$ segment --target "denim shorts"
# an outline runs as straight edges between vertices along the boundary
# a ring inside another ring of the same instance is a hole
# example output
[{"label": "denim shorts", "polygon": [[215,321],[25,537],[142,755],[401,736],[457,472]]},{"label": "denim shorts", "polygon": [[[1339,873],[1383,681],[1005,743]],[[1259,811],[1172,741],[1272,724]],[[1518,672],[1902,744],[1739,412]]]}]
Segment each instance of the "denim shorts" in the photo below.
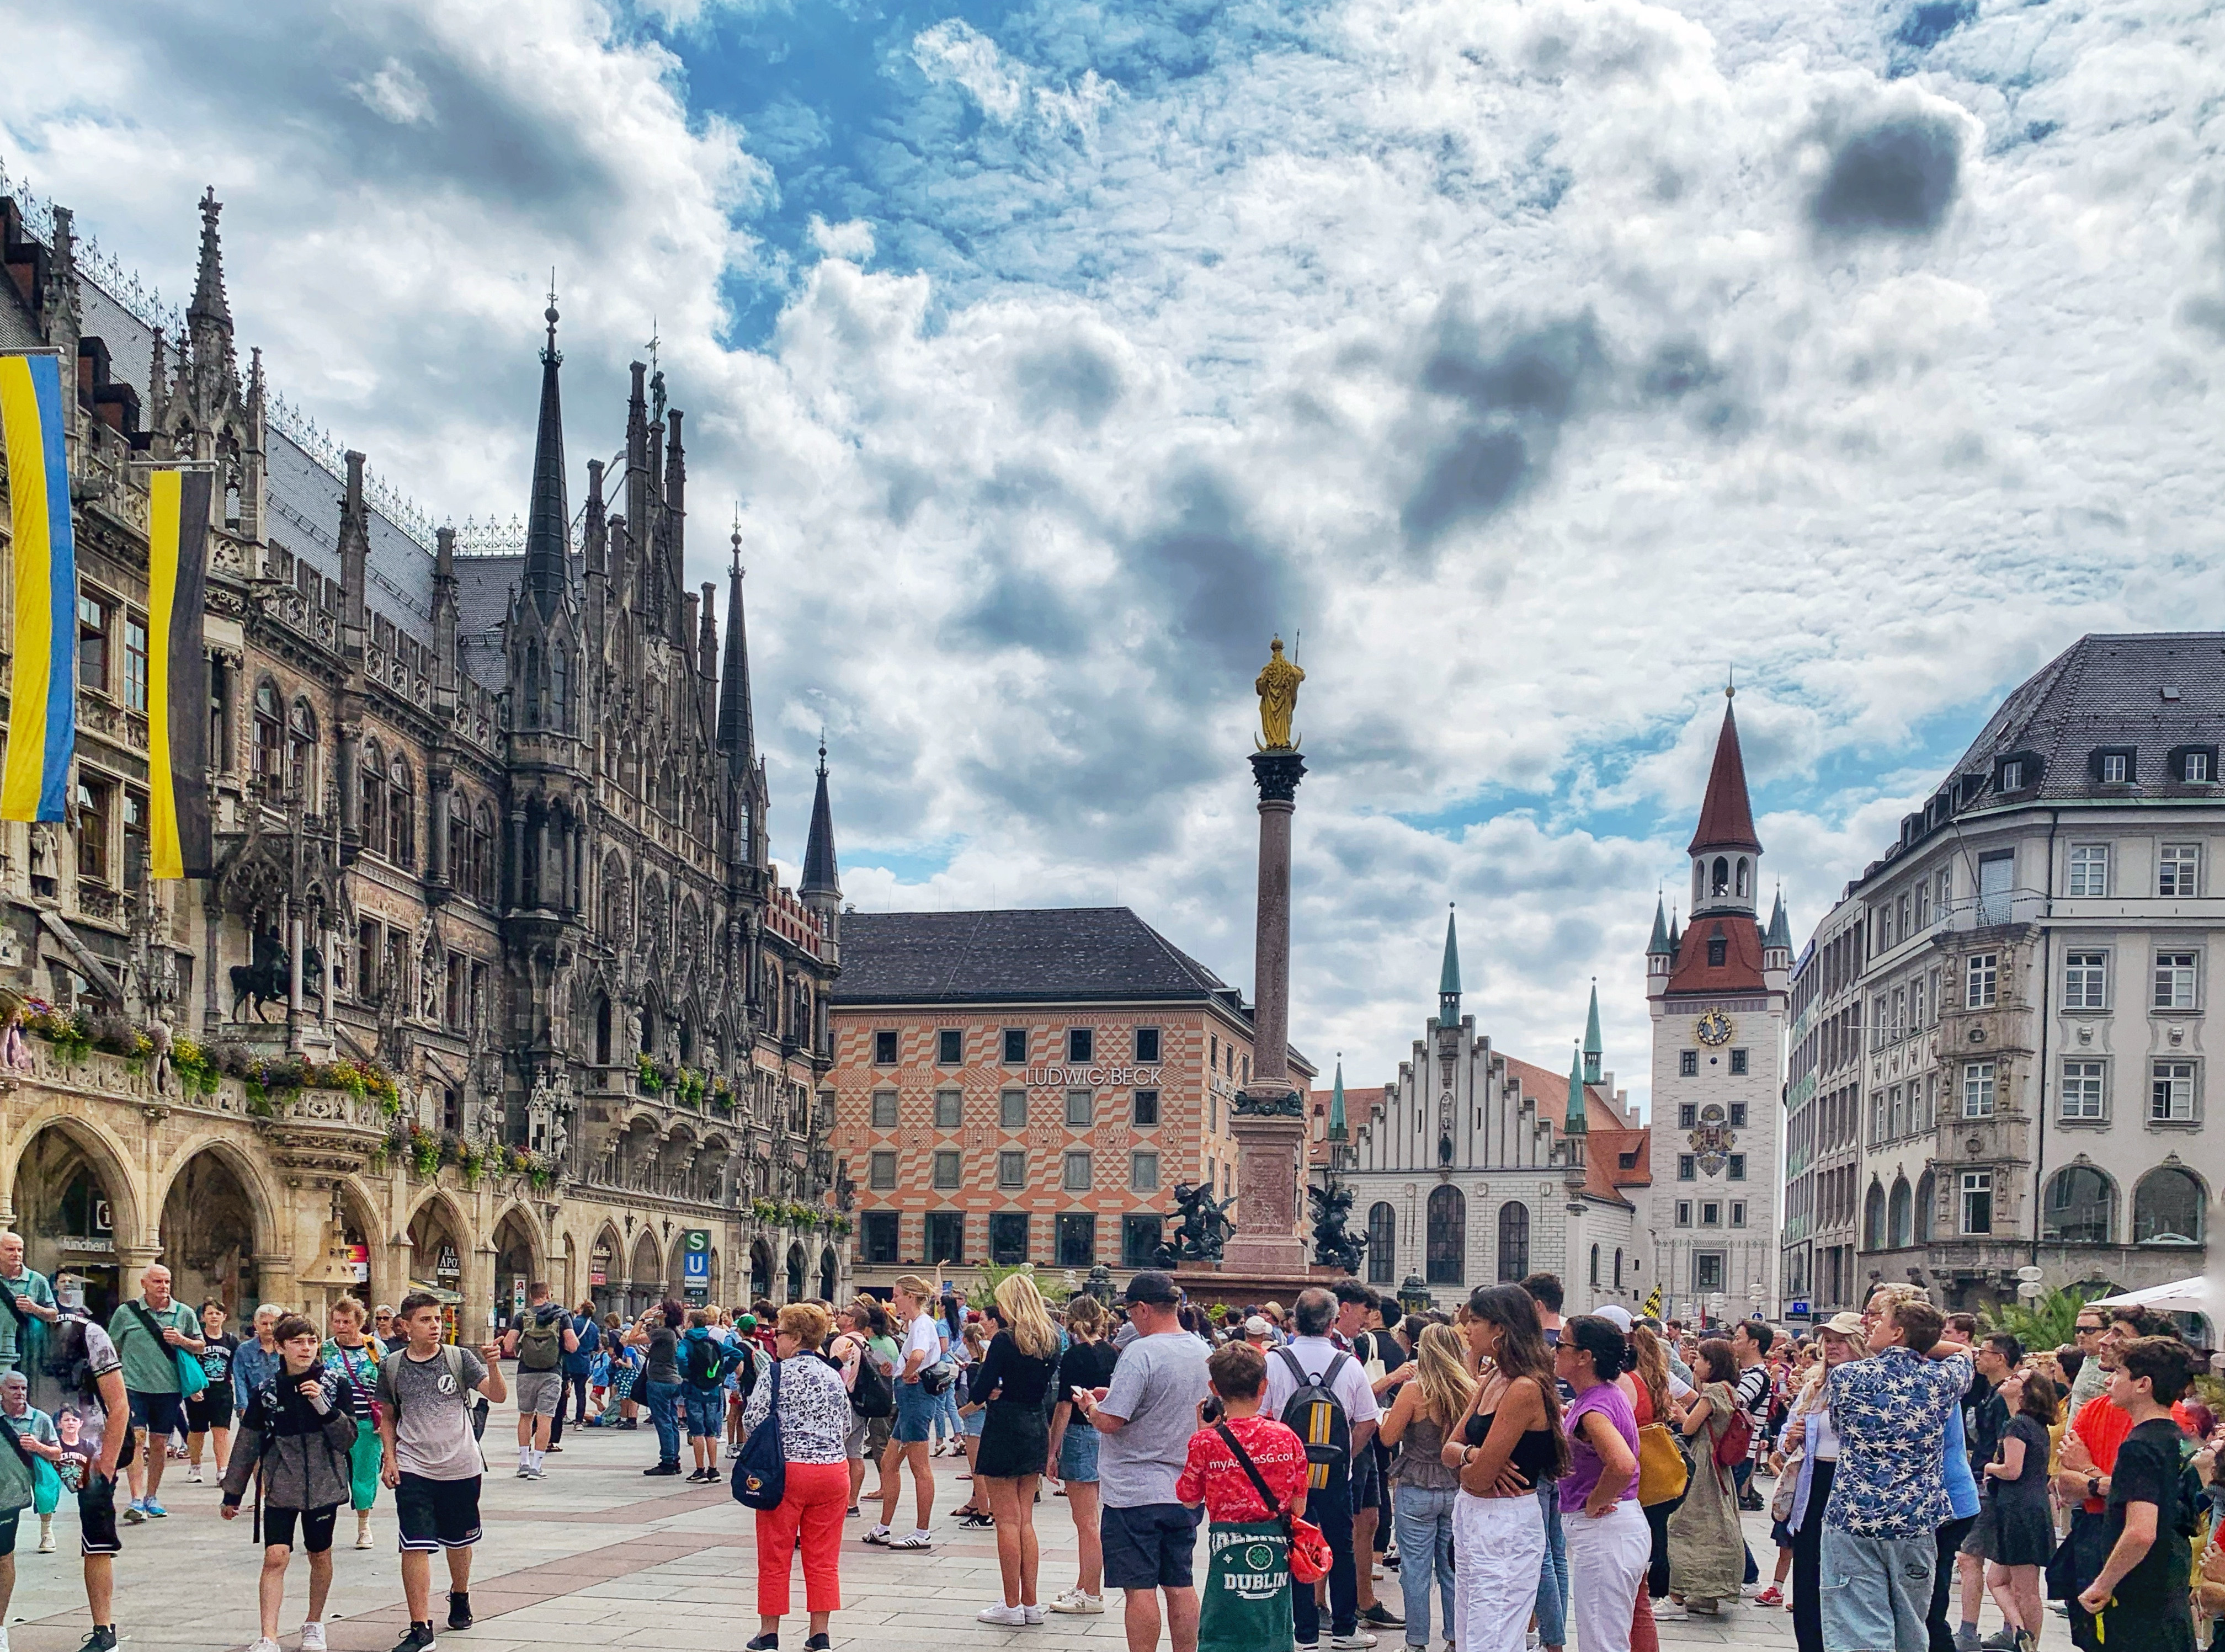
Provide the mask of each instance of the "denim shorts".
[{"label": "denim shorts", "polygon": [[690,1438],[719,1438],[726,1407],[724,1391],[720,1389],[703,1389],[692,1383],[681,1384],[682,1408],[685,1421],[685,1431]]},{"label": "denim shorts", "polygon": [[924,1443],[930,1440],[932,1421],[939,1408],[938,1397],[929,1394],[920,1382],[898,1382],[895,1386],[896,1415],[893,1440],[899,1444]]},{"label": "denim shorts", "polygon": [[1093,1483],[1099,1479],[1099,1461],[1100,1432],[1093,1425],[1077,1415],[1070,1418],[1062,1438],[1057,1468],[1060,1480]]},{"label": "denim shorts", "polygon": [[1826,1524],[1821,1536],[1818,1598],[1825,1645],[1877,1649],[1926,1643],[1926,1623],[1937,1560],[1937,1541],[1932,1534],[1902,1539],[1853,1535]]}]

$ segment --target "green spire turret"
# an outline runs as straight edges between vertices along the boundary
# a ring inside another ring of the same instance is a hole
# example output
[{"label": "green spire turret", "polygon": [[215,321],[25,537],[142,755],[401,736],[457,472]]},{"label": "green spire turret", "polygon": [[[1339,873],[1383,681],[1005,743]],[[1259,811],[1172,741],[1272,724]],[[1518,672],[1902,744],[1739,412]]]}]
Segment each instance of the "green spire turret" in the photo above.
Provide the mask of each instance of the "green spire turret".
[{"label": "green spire turret", "polygon": [[1582,1050],[1572,1052],[1566,1115],[1563,1126],[1564,1134],[1572,1137],[1581,1137],[1588,1133],[1583,1069],[1586,1059]]},{"label": "green spire turret", "polygon": [[1603,1046],[1595,977],[1592,982],[1586,1032],[1582,1045],[1582,1066],[1584,1082],[1590,1084],[1602,1083]]},{"label": "green spire turret", "polygon": [[1651,938],[1646,950],[1648,956],[1669,954],[1672,950],[1664,905],[1661,896],[1658,894],[1656,912]]},{"label": "green spire turret", "polygon": [[1341,1057],[1339,1052],[1328,1122],[1328,1139],[1332,1142],[1342,1142],[1347,1138],[1347,1114]]}]

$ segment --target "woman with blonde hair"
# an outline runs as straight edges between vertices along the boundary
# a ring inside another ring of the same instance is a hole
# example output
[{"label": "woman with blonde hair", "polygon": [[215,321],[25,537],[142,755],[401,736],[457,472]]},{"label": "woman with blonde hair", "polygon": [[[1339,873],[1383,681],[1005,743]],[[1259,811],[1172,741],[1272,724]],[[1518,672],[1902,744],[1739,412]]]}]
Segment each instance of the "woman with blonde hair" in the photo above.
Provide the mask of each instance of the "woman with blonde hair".
[{"label": "woman with blonde hair", "polygon": [[356,1549],[371,1548],[371,1516],[380,1482],[384,1450],[377,1429],[371,1426],[381,1357],[377,1342],[365,1334],[368,1313],[364,1303],[352,1295],[341,1295],[328,1309],[329,1336],[320,1349],[320,1358],[328,1368],[336,1369],[349,1388],[356,1415],[366,1424],[358,1430],[351,1452],[351,1503],[357,1517]]},{"label": "woman with blonde hair", "polygon": [[1002,1324],[973,1375],[973,1400],[986,1408],[976,1462],[977,1484],[985,1487],[989,1512],[995,1521],[1003,1598],[977,1615],[981,1622],[1005,1626],[1042,1624],[1047,1614],[1037,1598],[1039,1551],[1032,1516],[1036,1486],[1049,1458],[1045,1401],[1059,1355],[1057,1337],[1035,1285],[1025,1275],[1014,1274],[999,1283],[993,1295]]},{"label": "woman with blonde hair", "polygon": [[1431,1586],[1434,1580],[1440,1595],[1446,1638],[1450,1639],[1455,1616],[1453,1513],[1460,1477],[1442,1460],[1448,1433],[1467,1411],[1474,1389],[1465,1339],[1449,1326],[1430,1324],[1421,1330],[1416,1350],[1416,1376],[1402,1386],[1378,1434],[1385,1446],[1398,1450],[1389,1477],[1396,1490],[1393,1506],[1407,1643],[1425,1647],[1429,1639]]},{"label": "woman with blonde hair", "polygon": [[1069,1299],[1063,1315],[1069,1341],[1059,1361],[1051,1391],[1055,1398],[1047,1446],[1048,1460],[1064,1489],[1075,1526],[1078,1542],[1078,1575],[1075,1588],[1048,1602],[1050,1611],[1064,1614],[1095,1615],[1103,1613],[1103,1557],[1100,1531],[1099,1430],[1085,1419],[1075,1425],[1072,1392],[1077,1388],[1091,1391],[1107,1386],[1119,1356],[1105,1339],[1111,1317],[1098,1299],[1082,1293]]},{"label": "woman with blonde hair", "polygon": [[777,1507],[756,1511],[758,1606],[761,1633],[745,1644],[749,1652],[773,1652],[781,1619],[789,1609],[792,1567],[800,1548],[810,1626],[806,1652],[825,1652],[832,1612],[840,1608],[840,1550],[850,1481],[846,1445],[852,1410],[841,1375],[818,1354],[831,1329],[831,1315],[814,1304],[793,1303],[778,1311],[774,1363],[757,1382],[743,1417],[748,1431],[776,1414],[785,1466],[783,1495]]}]

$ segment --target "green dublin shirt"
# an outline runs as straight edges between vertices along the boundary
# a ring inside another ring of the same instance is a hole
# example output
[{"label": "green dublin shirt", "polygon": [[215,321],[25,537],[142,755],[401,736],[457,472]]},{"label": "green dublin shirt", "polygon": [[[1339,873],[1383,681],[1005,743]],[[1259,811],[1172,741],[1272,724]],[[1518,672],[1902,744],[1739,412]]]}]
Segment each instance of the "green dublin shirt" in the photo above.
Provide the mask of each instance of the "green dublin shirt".
[{"label": "green dublin shirt", "polygon": [[[149,1330],[134,1304],[128,1302],[117,1308],[107,1327],[119,1354],[127,1390],[151,1394],[179,1394],[180,1385],[174,1348]],[[202,1329],[198,1313],[174,1299],[168,1309],[155,1310],[142,1299],[139,1303],[158,1324],[171,1326],[185,1336],[199,1339]]]}]

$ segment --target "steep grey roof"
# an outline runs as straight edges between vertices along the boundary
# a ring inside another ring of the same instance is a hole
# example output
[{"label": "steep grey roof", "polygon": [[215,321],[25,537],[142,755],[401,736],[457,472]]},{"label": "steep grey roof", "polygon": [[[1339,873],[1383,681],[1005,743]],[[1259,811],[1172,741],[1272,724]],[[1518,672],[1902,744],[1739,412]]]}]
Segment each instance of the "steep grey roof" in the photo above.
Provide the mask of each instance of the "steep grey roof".
[{"label": "steep grey roof", "polygon": [[825,748],[821,744],[815,799],[798,893],[808,896],[821,894],[840,896],[839,869],[832,822]]},{"label": "steep grey roof", "polygon": [[453,563],[457,583],[460,664],[467,675],[487,688],[498,691],[507,684],[507,666],[501,648],[501,630],[507,619],[513,592],[523,574],[525,559],[523,551],[501,554],[457,556]]},{"label": "steep grey roof", "polygon": [[2014,753],[2036,753],[2044,764],[2037,793],[2044,799],[2123,794],[2126,788],[2098,787],[2089,760],[2098,747],[2136,747],[2132,789],[2134,794],[2183,791],[2166,767],[2167,752],[2182,745],[2215,744],[2225,719],[2225,631],[2130,635],[2090,635],[2082,638],[2007,696],[1956,767],[1955,774],[1990,775],[1995,758]]},{"label": "steep grey roof", "polygon": [[1224,994],[1234,1009],[1235,991],[1202,965],[1186,955],[1125,908],[1021,909],[942,913],[846,913],[841,921],[842,968],[834,995],[838,1004],[979,1002],[1201,999]]}]

